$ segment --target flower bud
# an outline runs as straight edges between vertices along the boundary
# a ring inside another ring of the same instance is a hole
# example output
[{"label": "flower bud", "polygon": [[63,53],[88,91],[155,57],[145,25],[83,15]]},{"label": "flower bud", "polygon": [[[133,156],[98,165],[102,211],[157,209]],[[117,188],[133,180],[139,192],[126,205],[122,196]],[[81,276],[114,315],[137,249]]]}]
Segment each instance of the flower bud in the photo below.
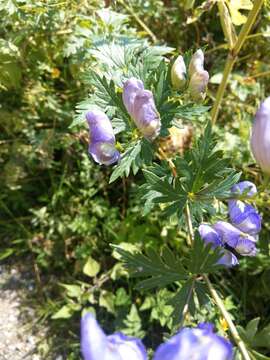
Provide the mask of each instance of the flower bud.
[{"label": "flower bud", "polygon": [[252,236],[242,232],[238,229],[229,223],[222,221],[218,221],[213,227],[218,233],[220,235],[223,242],[236,250],[240,255],[247,256],[256,256],[256,243],[257,239]]},{"label": "flower bud", "polygon": [[260,166],[262,170],[266,173],[270,175],[270,97],[268,97],[260,106],[256,114],[255,120],[253,125],[251,139],[251,148],[254,156],[257,162]]},{"label": "flower bud", "polygon": [[154,360],[186,360],[190,359],[203,360],[233,360],[233,351],[231,343],[222,337],[214,333],[212,324],[203,323],[205,324],[199,324],[198,328],[182,328],[179,333],[170,338],[169,340],[159,346],[154,356]]},{"label": "flower bud", "polygon": [[249,181],[243,181],[234,185],[231,189],[232,193],[237,195],[241,195],[242,194],[246,191],[248,190],[247,195],[249,197],[251,197],[257,194],[257,189],[255,184]]},{"label": "flower bud", "polygon": [[207,86],[209,79],[209,75],[207,71],[205,70],[201,70],[199,71],[195,71],[191,77],[188,89],[190,93],[192,98],[195,100],[202,100],[204,99],[206,94],[205,94]]},{"label": "flower bud", "polygon": [[243,232],[247,233],[251,235],[255,235],[259,233],[261,229],[261,217],[258,213],[256,209],[252,206],[241,201],[236,201],[234,200],[229,202],[229,213],[230,219],[233,225]]},{"label": "flower bud", "polygon": [[86,313],[81,320],[81,349],[84,360],[116,360],[120,359],[139,360],[147,360],[147,353],[140,339],[128,337],[120,333],[116,333],[112,335],[107,336],[103,331],[94,317],[91,313]]},{"label": "flower bud", "polygon": [[189,66],[189,74],[190,78],[192,77],[194,73],[199,72],[204,70],[204,55],[202,50],[200,49],[198,49],[193,55],[191,58]]},{"label": "flower bud", "polygon": [[143,84],[141,81],[134,78],[131,78],[124,83],[123,94],[123,101],[126,108],[129,114],[130,114],[139,130],[140,130],[144,137],[150,140],[154,140],[158,136],[160,132],[161,124],[160,118],[155,105],[153,95],[151,91],[143,89]]},{"label": "flower bud", "polygon": [[171,69],[171,81],[174,89],[179,90],[185,85],[186,81],[186,66],[183,58],[180,54],[180,56],[178,56],[173,65]]},{"label": "flower bud", "polygon": [[96,110],[87,112],[86,117],[89,126],[90,134],[90,140],[89,147],[88,151],[95,161],[100,164],[109,165],[114,163],[118,161],[120,157],[120,153],[115,149],[115,138],[112,127],[111,123],[106,114],[99,110]]}]

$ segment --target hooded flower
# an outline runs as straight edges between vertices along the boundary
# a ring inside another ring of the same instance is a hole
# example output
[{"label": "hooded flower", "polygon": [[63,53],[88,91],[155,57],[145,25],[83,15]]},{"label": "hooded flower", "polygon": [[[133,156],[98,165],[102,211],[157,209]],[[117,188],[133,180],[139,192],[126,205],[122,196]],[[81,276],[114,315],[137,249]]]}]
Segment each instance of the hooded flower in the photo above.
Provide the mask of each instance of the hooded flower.
[{"label": "hooded flower", "polygon": [[[247,233],[251,235],[255,235],[259,233],[261,229],[261,217],[257,211],[254,207],[239,200],[229,200],[229,213],[230,219],[233,225],[243,232]],[[247,191],[247,197],[251,197],[257,194],[257,189],[255,185],[251,182],[247,181],[243,181],[233,186],[231,190],[233,194],[240,195]]]},{"label": "hooded flower", "polygon": [[114,163],[118,161],[120,157],[120,153],[115,149],[115,138],[112,127],[111,123],[106,114],[99,110],[96,110],[87,112],[86,117],[89,126],[90,134],[89,152],[95,161],[100,164],[109,165]]},{"label": "hooded flower", "polygon": [[251,148],[254,156],[256,160],[262,169],[265,173],[270,174],[270,97],[268,97],[260,106],[256,114],[255,120],[253,125],[251,139]]},{"label": "hooded flower", "polygon": [[[215,248],[219,246],[222,247],[224,246],[221,237],[218,232],[213,229],[214,228],[207,224],[201,224],[198,229],[201,237],[203,239],[206,244],[212,244],[212,247]],[[238,260],[236,256],[234,254],[227,250],[223,248],[223,256],[219,259],[217,263],[225,266],[228,267],[234,266],[238,264]]]},{"label": "hooded flower", "polygon": [[222,221],[219,221],[213,225],[214,230],[219,234],[223,243],[235,249],[240,255],[247,256],[256,256],[256,243],[257,239],[249,234],[244,233],[230,223]]},{"label": "hooded flower", "polygon": [[123,102],[128,112],[133,119],[136,125],[143,135],[146,138],[152,141],[158,136],[160,132],[161,124],[160,118],[155,105],[153,96],[152,92],[148,90],[144,90],[143,83],[139,80],[135,78],[131,78],[124,83],[123,90]]},{"label": "hooded flower", "polygon": [[243,181],[236,184],[231,188],[231,192],[234,194],[238,195],[242,195],[244,192],[248,190],[247,195],[249,197],[251,197],[257,194],[257,189],[254,183],[253,183],[249,181]]},{"label": "hooded flower", "polygon": [[183,57],[180,55],[179,55],[172,66],[171,71],[171,81],[174,89],[179,90],[185,85],[186,81],[186,66]]},{"label": "hooded flower", "polygon": [[116,333],[112,335],[106,336],[94,317],[91,313],[87,313],[81,320],[81,350],[84,360],[147,360],[147,353],[140,339],[128,337],[120,333]]},{"label": "hooded flower", "polygon": [[203,51],[200,49],[193,54],[189,66],[189,71],[190,81],[189,86],[188,88],[190,93],[194,100],[200,100],[204,99],[207,85],[209,81],[209,76],[208,72],[204,69],[204,56]]},{"label": "hooded flower", "polygon": [[192,360],[190,359],[199,360],[233,360],[233,350],[230,342],[214,333],[212,324],[201,324],[196,328],[184,328],[177,334],[164,343],[159,346],[154,356],[154,360]]},{"label": "hooded flower", "polygon": [[229,201],[229,213],[230,219],[233,225],[243,232],[247,233],[251,235],[255,235],[259,233],[261,229],[261,217],[258,213],[256,209],[252,206],[241,201]]}]

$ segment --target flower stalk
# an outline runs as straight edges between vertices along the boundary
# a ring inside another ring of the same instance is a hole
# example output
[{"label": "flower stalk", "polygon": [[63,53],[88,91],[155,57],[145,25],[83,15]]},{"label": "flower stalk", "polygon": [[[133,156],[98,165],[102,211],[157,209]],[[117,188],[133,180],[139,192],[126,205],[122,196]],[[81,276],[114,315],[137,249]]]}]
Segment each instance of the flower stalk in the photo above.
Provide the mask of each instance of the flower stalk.
[{"label": "flower stalk", "polygon": [[215,124],[219,113],[219,111],[228,81],[230,75],[239,53],[244,43],[247,38],[252,27],[263,4],[265,0],[255,0],[253,7],[249,14],[248,18],[246,22],[243,26],[237,39],[233,47],[231,48],[227,58],[226,64],[224,69],[223,74],[222,80],[219,86],[215,102],[211,113],[212,123]]},{"label": "flower stalk", "polygon": [[[233,322],[229,313],[226,309],[225,305],[220,297],[206,274],[204,274],[203,277],[209,289],[209,291],[216,304],[227,323],[230,331],[234,340],[240,351],[244,360],[251,360],[251,358],[244,343],[240,337],[236,327]],[[185,208],[185,215],[188,231],[188,245],[191,245],[194,238],[194,230],[192,224],[191,216],[188,202]],[[188,295],[187,301],[184,308],[182,313],[181,326],[182,327],[188,312],[188,306],[192,293],[193,287]],[[160,155],[162,155],[163,159],[167,161],[172,171],[174,177],[177,175],[175,166],[173,162],[168,160],[165,153],[159,151]]]}]

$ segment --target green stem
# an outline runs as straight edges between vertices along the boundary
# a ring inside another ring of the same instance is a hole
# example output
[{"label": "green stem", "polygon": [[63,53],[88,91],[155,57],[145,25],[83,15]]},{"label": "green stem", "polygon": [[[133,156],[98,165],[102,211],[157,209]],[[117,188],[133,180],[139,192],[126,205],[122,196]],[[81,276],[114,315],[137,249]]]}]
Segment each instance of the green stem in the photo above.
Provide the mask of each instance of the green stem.
[{"label": "green stem", "polygon": [[[209,279],[207,275],[203,275],[203,277],[209,289],[211,295],[227,323],[234,340],[238,347],[242,355],[244,360],[251,360],[245,345],[243,341],[241,339],[238,332],[236,327],[233,322],[230,315],[226,309],[221,298],[219,296]],[[186,206],[185,213],[187,221],[189,236],[192,240],[194,237],[194,232],[192,224],[190,215],[189,208],[190,207]]]},{"label": "green stem", "polygon": [[240,337],[236,327],[233,322],[229,314],[224,305],[222,300],[213,286],[209,279],[207,275],[203,275],[203,277],[209,289],[211,295],[219,309],[222,315],[226,321],[227,323],[234,340],[238,347],[241,353],[244,360],[251,360],[251,358],[244,343]]},{"label": "green stem", "polygon": [[219,86],[216,98],[211,114],[213,125],[216,122],[221,104],[223,98],[230,74],[232,70],[237,57],[252,27],[263,4],[265,0],[255,0],[253,7],[249,14],[248,18],[246,22],[243,26],[241,30],[237,40],[233,48],[230,50],[224,70],[222,80]]}]

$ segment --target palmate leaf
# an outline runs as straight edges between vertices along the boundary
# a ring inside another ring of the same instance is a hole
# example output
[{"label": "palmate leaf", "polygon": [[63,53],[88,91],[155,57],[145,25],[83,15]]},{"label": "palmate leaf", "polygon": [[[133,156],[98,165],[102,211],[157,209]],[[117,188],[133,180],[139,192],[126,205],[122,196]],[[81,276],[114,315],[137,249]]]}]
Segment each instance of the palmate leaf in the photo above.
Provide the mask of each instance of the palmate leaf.
[{"label": "palmate leaf", "polygon": [[139,282],[136,287],[140,289],[148,290],[156,287],[160,288],[178,281],[186,280],[188,275],[184,267],[183,267],[181,259],[177,258],[167,246],[164,247],[160,256],[154,249],[148,249],[145,255],[138,253],[133,254],[118,246],[112,245],[120,255],[122,260],[130,272],[131,276],[140,277],[148,277],[147,279]]},{"label": "palmate leaf", "polygon": [[146,180],[146,184],[142,185],[140,189],[141,198],[145,203],[144,213],[148,213],[149,210],[156,204],[166,204],[163,208],[164,215],[169,217],[175,214],[179,217],[183,216],[182,215],[183,209],[186,203],[187,199],[187,195],[183,190],[180,183],[176,181],[173,181],[173,177],[171,175],[171,170],[163,168],[157,164],[153,164],[150,168],[143,170],[144,175]]},{"label": "palmate leaf", "polygon": [[132,171],[135,176],[138,171],[144,164],[148,164],[152,161],[153,153],[153,149],[150,143],[145,139],[141,139],[135,143],[131,144],[122,156],[120,163],[114,169],[111,175],[110,179],[110,183],[114,182],[117,178],[125,176],[128,177],[131,171]]},{"label": "palmate leaf", "polygon": [[222,265],[217,264],[218,260],[222,257],[223,253],[222,248],[218,247],[214,249],[212,248],[212,244],[206,244],[200,237],[199,233],[196,231],[192,248],[189,253],[185,263],[189,272],[193,274],[204,274],[213,273],[222,268]]}]

